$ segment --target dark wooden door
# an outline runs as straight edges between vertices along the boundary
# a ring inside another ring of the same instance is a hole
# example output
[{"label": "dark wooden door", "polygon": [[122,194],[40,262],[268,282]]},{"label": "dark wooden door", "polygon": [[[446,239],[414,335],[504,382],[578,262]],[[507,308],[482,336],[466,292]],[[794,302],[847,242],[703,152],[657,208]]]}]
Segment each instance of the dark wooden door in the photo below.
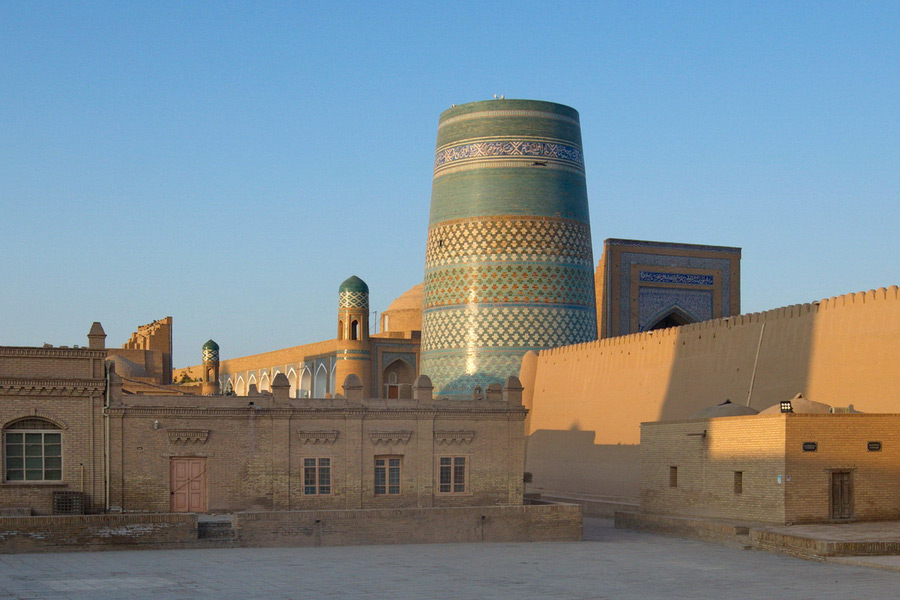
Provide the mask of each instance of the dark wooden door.
[{"label": "dark wooden door", "polygon": [[832,472],[831,490],[832,519],[847,519],[851,518],[852,503],[852,495],[851,472]]}]

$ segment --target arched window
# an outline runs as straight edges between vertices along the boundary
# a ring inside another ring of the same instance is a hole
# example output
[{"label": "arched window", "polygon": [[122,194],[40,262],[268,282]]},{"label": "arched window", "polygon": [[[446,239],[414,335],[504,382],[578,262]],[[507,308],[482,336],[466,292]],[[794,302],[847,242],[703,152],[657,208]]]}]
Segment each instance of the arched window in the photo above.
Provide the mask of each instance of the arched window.
[{"label": "arched window", "polygon": [[344,339],[343,321],[339,319],[338,326],[338,339],[340,340]]},{"label": "arched window", "polygon": [[207,372],[207,382],[211,382],[210,383],[215,381],[215,376],[214,369],[210,368]]},{"label": "arched window", "polygon": [[39,418],[25,418],[7,425],[3,432],[4,480],[9,481],[62,481],[62,435],[58,426],[47,420]]},{"label": "arched window", "polygon": [[359,321],[353,320],[351,323],[350,340],[359,340]]}]

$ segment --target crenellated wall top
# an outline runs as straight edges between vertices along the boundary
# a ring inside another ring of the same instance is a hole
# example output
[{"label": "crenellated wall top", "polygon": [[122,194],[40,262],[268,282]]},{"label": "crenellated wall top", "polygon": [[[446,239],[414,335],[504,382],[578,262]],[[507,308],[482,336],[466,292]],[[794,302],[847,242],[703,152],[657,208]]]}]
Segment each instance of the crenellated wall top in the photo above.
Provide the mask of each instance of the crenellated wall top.
[{"label": "crenellated wall top", "polygon": [[790,305],[761,312],[748,313],[674,327],[596,340],[579,344],[558,347],[540,351],[539,356],[554,356],[594,348],[598,349],[611,348],[643,341],[664,340],[685,334],[704,332],[802,317],[812,313],[818,314],[828,311],[841,309],[848,307],[881,302],[900,302],[900,288],[893,286],[846,294],[808,303]]}]

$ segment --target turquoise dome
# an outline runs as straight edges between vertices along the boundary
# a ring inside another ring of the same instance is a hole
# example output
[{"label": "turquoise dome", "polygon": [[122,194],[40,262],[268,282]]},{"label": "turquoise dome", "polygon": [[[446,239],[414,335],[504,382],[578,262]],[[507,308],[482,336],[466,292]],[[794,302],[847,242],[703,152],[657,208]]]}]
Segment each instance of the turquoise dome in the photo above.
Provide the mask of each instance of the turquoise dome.
[{"label": "turquoise dome", "polygon": [[369,289],[366,283],[358,277],[354,275],[347,279],[340,285],[339,292],[353,292],[368,293]]},{"label": "turquoise dome", "polygon": [[216,342],[211,339],[209,340],[203,344],[202,349],[205,350],[214,350],[218,351],[219,350],[219,346]]}]

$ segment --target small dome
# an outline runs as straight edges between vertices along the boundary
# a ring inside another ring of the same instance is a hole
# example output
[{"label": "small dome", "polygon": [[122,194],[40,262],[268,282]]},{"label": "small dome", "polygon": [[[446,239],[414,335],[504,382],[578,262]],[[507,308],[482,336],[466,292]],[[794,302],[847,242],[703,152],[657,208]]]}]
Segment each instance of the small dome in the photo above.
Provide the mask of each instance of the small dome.
[{"label": "small dome", "polygon": [[355,292],[368,293],[369,289],[366,283],[358,277],[354,275],[344,281],[339,288],[339,292]]},{"label": "small dome", "polygon": [[732,403],[729,399],[725,401],[717,405],[702,409],[691,415],[689,419],[705,419],[721,417],[755,415],[760,412],[748,406]]},{"label": "small dome", "polygon": [[[791,412],[802,414],[831,414],[831,407],[826,404],[812,401],[805,398],[802,394],[798,393],[794,398],[790,399],[791,407]],[[780,402],[761,411],[760,414],[766,415],[771,414],[777,414],[781,413],[781,404]]]},{"label": "small dome", "polygon": [[110,355],[105,362],[112,362],[115,366],[115,371],[118,376],[129,378],[146,378],[151,376],[143,366],[120,355]]},{"label": "small dome", "polygon": [[214,350],[218,351],[220,349],[218,344],[214,341],[211,339],[204,343],[201,349],[206,350]]},{"label": "small dome", "polygon": [[388,306],[387,311],[408,310],[417,310],[421,311],[423,307],[424,283],[414,286],[398,297]]}]

